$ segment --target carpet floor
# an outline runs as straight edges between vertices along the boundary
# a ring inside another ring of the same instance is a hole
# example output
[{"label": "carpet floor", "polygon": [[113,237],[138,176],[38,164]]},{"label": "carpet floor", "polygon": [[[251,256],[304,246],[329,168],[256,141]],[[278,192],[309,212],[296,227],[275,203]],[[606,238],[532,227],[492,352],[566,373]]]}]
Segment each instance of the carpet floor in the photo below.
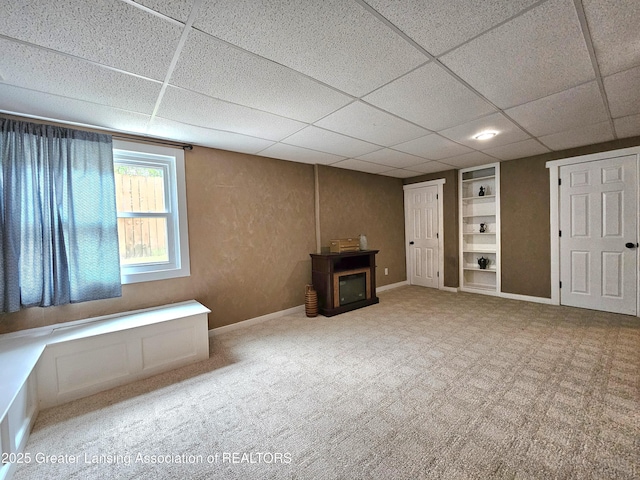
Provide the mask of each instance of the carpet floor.
[{"label": "carpet floor", "polygon": [[43,411],[39,415],[26,448],[33,461],[19,466],[14,480],[41,479],[548,479],[640,479],[640,320],[635,317],[408,286],[379,293],[381,303],[331,318],[291,315],[212,337],[209,360]]}]

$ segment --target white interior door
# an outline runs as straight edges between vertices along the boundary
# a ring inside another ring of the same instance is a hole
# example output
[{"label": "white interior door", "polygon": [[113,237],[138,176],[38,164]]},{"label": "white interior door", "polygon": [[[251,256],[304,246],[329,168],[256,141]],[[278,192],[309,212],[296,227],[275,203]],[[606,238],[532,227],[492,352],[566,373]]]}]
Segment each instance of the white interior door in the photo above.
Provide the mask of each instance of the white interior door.
[{"label": "white interior door", "polygon": [[591,309],[635,315],[637,308],[637,222],[638,208],[636,155],[629,155],[620,157],[560,167],[560,256],[561,304]]},{"label": "white interior door", "polygon": [[433,185],[407,190],[405,194],[407,213],[407,240],[409,244],[408,251],[408,275],[410,284],[435,288],[439,288],[438,269],[439,264],[438,215],[438,185]]}]

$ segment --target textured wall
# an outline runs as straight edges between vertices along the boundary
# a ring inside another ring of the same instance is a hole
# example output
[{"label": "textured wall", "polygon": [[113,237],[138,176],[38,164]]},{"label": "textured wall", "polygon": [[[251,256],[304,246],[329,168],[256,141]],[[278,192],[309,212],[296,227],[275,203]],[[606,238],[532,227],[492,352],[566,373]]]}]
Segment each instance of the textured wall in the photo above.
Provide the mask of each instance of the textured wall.
[{"label": "textured wall", "polygon": [[[321,246],[328,247],[330,239],[353,237],[363,233],[367,236],[369,248],[381,250],[376,257],[377,269],[376,281],[378,287],[406,280],[406,269],[404,239],[404,205],[402,183],[400,179],[324,166],[318,166],[319,183]],[[384,268],[389,268],[389,275],[384,275]]]},{"label": "textured wall", "polygon": [[458,174],[457,170],[447,170],[449,171],[423,175],[404,180],[404,184],[410,184],[429,181],[439,179],[445,179],[445,183],[443,186],[443,211],[444,217],[443,221],[444,235],[444,286],[457,288],[459,285],[458,250],[459,252],[458,229],[458,201],[457,197],[458,193]]},{"label": "textured wall", "polygon": [[501,246],[502,292],[547,298],[551,296],[550,277],[551,273],[550,250],[550,207],[549,172],[545,165],[546,161],[538,159],[504,161],[500,164],[501,188]]}]

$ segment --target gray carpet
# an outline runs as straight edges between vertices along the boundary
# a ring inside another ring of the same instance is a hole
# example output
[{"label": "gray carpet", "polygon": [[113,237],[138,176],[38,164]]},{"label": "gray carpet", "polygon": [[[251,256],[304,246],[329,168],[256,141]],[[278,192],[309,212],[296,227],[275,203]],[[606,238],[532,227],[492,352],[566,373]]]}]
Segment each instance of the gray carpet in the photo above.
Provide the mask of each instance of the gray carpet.
[{"label": "gray carpet", "polygon": [[[18,469],[14,479],[145,479],[287,479],[631,479],[640,477],[640,321],[633,317],[406,286],[380,293],[380,304],[330,318],[307,319],[303,313],[215,336],[210,360],[41,412],[27,446],[35,461]],[[60,464],[42,455],[62,455]]]}]

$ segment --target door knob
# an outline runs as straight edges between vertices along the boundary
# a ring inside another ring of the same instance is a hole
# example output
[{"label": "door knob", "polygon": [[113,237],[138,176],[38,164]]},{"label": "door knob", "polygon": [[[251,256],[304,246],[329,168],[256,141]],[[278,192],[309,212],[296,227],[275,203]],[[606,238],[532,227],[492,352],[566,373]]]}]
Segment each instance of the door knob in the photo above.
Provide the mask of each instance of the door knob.
[{"label": "door knob", "polygon": [[628,242],[625,244],[626,248],[632,249],[637,247],[637,244],[635,244],[631,242]]},{"label": "door knob", "polygon": [[414,241],[410,241],[409,244],[412,245],[414,244]]}]

